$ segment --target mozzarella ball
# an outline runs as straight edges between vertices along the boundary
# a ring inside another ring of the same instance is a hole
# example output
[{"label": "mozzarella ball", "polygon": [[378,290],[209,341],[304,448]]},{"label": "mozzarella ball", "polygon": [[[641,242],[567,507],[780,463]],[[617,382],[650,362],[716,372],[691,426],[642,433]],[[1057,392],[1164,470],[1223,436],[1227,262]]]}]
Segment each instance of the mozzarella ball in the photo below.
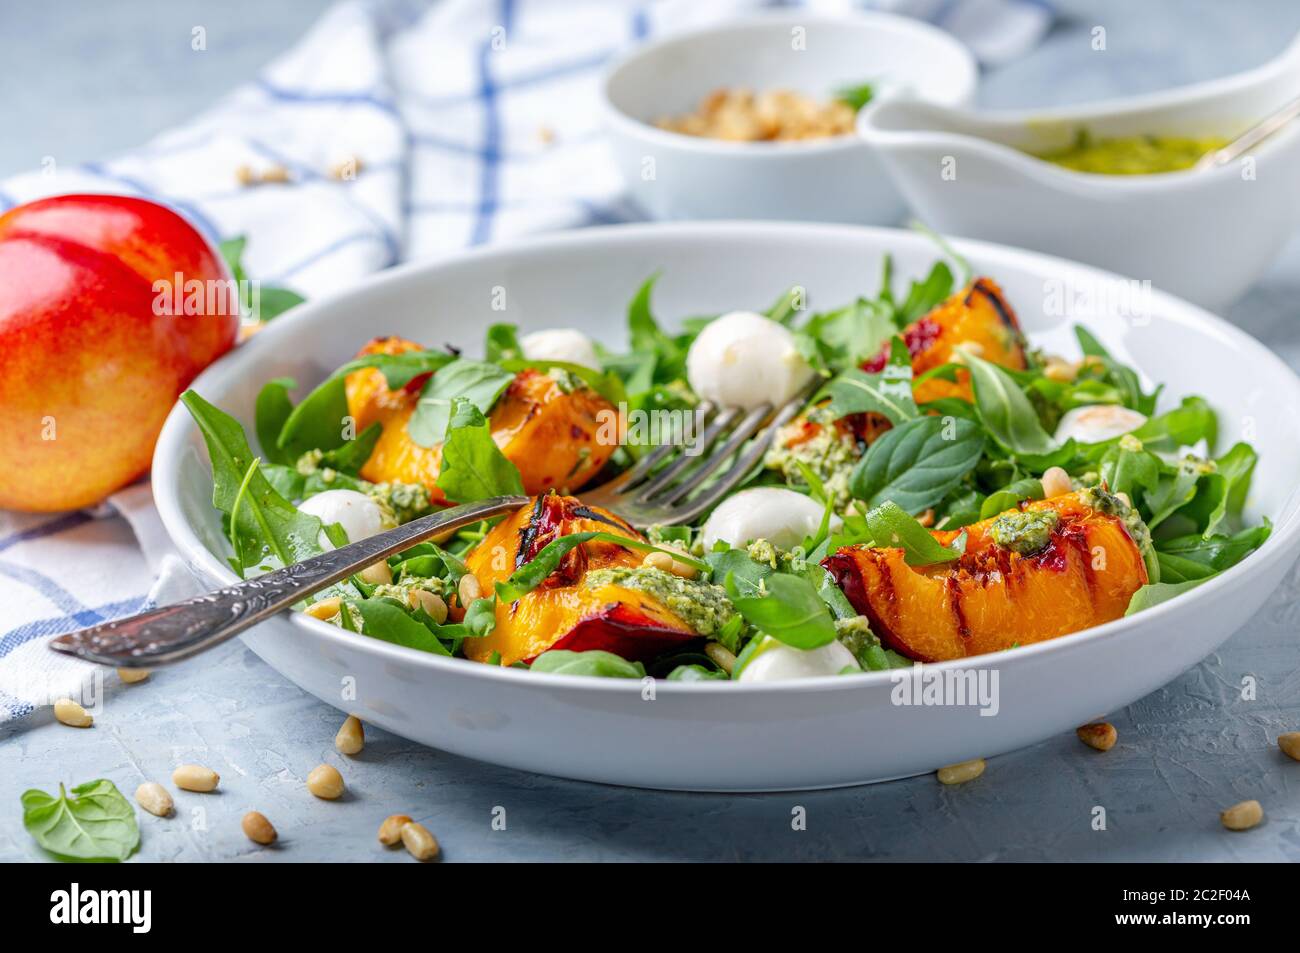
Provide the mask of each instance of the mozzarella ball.
[{"label": "mozzarella ball", "polygon": [[763,647],[742,670],[738,682],[772,682],[839,674],[847,667],[860,671],[861,667],[851,652],[837,640],[811,650],[802,650],[780,643]]},{"label": "mozzarella ball", "polygon": [[[327,490],[308,498],[297,508],[301,511],[317,517],[326,525],[339,523],[346,533],[349,542],[355,542],[378,533],[384,529],[382,512],[376,502],[364,494],[350,489]],[[326,549],[334,548],[322,530],[320,537],[322,547]]]},{"label": "mozzarella ball", "polygon": [[1131,432],[1142,426],[1149,419],[1139,412],[1117,405],[1092,405],[1072,409],[1062,416],[1055,433],[1056,440],[1062,442],[1071,437],[1080,442],[1093,443],[1111,439]]},{"label": "mozzarella ball", "polygon": [[601,364],[593,344],[589,337],[576,329],[564,328],[543,330],[526,335],[519,342],[525,358],[538,361],[559,361],[583,366],[597,371],[601,371]]},{"label": "mozzarella ball", "polygon": [[[764,539],[781,549],[789,550],[801,543],[805,537],[815,534],[821,523],[824,507],[803,494],[781,487],[755,487],[738,492],[722,501],[708,518],[702,529],[702,540],[706,551],[711,550],[715,542],[722,541],[733,547],[743,547],[757,539]],[[832,514],[831,529],[836,531],[843,522]]]},{"label": "mozzarella ball", "polygon": [[698,396],[722,406],[751,409],[765,402],[778,406],[791,398],[810,382],[815,373],[797,349],[793,335],[782,325],[756,313],[739,311],[726,314],[708,323],[692,343],[687,356],[687,374],[690,385]]}]

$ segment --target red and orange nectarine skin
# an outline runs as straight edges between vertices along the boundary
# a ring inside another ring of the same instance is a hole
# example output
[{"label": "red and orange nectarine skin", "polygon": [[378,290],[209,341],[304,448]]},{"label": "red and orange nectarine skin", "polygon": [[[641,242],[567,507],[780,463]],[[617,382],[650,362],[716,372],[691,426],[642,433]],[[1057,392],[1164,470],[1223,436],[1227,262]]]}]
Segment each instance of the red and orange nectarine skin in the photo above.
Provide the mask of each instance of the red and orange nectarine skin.
[{"label": "red and orange nectarine skin", "polygon": [[199,232],[172,210],[136,197],[68,194],[18,206],[0,217],[0,464],[0,507],[31,511],[54,511],[91,505],[147,471],[158,432],[177,397],[202,369],[234,345],[239,324],[239,308],[223,297],[219,313],[159,314],[157,281],[232,281],[226,265]]}]

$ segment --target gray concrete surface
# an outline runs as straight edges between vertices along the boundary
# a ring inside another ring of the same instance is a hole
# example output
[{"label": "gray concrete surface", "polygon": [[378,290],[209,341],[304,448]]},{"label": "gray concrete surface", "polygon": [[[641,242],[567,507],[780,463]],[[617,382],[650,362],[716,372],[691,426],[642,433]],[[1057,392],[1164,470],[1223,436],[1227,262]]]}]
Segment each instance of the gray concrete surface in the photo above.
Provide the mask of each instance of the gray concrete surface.
[{"label": "gray concrete surface", "polygon": [[[340,714],[295,688],[236,643],[110,696],[101,725],[90,731],[72,731],[41,715],[0,732],[0,860],[36,859],[41,855],[18,822],[18,796],[24,788],[108,776],[129,794],[143,777],[164,780],[178,760],[202,760],[224,775],[220,795],[182,797],[177,817],[163,822],[143,815],[143,860],[243,860],[406,861],[405,854],[382,851],[373,838],[379,820],[393,811],[410,812],[437,834],[448,860],[726,860],[734,859],[1093,860],[1300,860],[1300,765],[1286,760],[1273,745],[1278,732],[1300,729],[1300,574],[1294,572],[1272,601],[1219,652],[1169,685],[1112,717],[1121,738],[1115,750],[1099,756],[1068,735],[992,761],[982,780],[946,790],[929,777],[834,792],[744,796],[666,794],[560,781],[470,762],[374,731],[362,757],[344,760],[332,750]],[[293,39],[320,7],[319,3],[185,2],[163,4],[68,2],[0,7],[6,135],[0,138],[0,175],[29,167],[51,152],[74,160],[101,156],[138,142],[227,90]],[[1098,3],[1096,16],[1062,23],[1032,56],[983,77],[985,105],[1044,105],[1154,89],[1245,68],[1274,55],[1300,27],[1300,6],[1282,2]],[[1260,285],[1229,316],[1300,368],[1300,243],[1294,239]],[[341,803],[316,802],[302,791],[306,773],[322,760],[342,765],[352,793]],[[1268,821],[1251,833],[1227,833],[1217,823],[1219,809],[1247,797],[1263,802]],[[275,850],[257,850],[239,833],[238,818],[252,806],[271,816],[283,839]],[[185,45],[192,23],[208,24],[211,48],[202,64],[192,64]],[[1097,23],[1107,26],[1108,54],[1091,51],[1088,30]],[[807,831],[791,831],[791,808],[807,808]],[[1090,826],[1097,805],[1107,809],[1107,831]],[[1257,698],[1242,700],[1242,679],[1257,679]],[[505,830],[492,828],[497,807],[505,808]]]}]

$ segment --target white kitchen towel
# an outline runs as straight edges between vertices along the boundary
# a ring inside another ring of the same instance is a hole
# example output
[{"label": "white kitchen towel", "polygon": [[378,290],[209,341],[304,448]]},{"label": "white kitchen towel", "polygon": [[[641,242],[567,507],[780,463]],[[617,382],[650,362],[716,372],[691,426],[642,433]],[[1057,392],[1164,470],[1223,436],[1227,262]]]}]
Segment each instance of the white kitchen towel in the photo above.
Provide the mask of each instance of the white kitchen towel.
[{"label": "white kitchen towel", "polygon": [[[244,264],[251,277],[317,298],[389,265],[534,232],[633,219],[597,128],[595,104],[601,68],[610,57],[649,36],[718,20],[768,5],[754,0],[441,0],[351,0],[333,6],[297,46],[204,115],[126,155],[73,168],[48,168],[0,182],[0,211],[38,197],[67,192],[120,192],[153,198],[175,206],[212,239],[247,236]],[[0,512],[0,632],[0,724],[64,696],[97,699],[94,667],[55,656],[43,646],[48,636],[181,597],[194,582],[168,551],[146,483],[119,493],[97,511],[38,517]],[[954,32],[985,62],[1001,62],[1032,47],[1051,24],[1050,8],[1041,0],[816,0],[805,5],[822,13],[872,7],[917,16]],[[289,182],[244,187],[236,180],[239,168],[288,170]],[[356,176],[338,179],[330,171],[351,159],[360,160]]]}]

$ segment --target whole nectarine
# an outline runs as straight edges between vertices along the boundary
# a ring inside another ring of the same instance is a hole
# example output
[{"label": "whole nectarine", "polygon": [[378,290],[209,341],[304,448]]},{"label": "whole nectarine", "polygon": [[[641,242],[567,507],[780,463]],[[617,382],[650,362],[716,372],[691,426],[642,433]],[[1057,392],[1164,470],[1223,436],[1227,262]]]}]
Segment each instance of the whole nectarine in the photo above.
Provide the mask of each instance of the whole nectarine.
[{"label": "whole nectarine", "polygon": [[239,301],[229,269],[201,234],[178,214],[161,205],[137,198],[105,195],[67,195],[21,205],[0,216],[0,496],[0,507],[32,511],[51,511],[91,505],[145,472],[164,419],[182,390],[205,367],[234,344],[239,324]]}]

